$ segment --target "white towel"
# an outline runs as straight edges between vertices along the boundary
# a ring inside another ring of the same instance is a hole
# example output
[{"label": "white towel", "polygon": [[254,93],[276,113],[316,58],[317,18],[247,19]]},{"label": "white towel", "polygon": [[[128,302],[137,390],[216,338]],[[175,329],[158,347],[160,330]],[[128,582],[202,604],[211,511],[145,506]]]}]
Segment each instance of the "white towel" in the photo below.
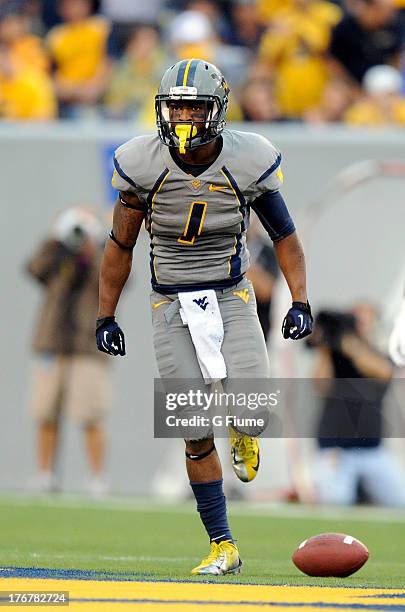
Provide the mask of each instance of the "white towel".
[{"label": "white towel", "polygon": [[224,335],[223,323],[215,291],[211,289],[178,293],[178,297],[181,305],[180,315],[184,324],[188,325],[190,334],[195,348],[199,365],[206,384],[220,381],[227,376],[226,365],[221,351]]}]

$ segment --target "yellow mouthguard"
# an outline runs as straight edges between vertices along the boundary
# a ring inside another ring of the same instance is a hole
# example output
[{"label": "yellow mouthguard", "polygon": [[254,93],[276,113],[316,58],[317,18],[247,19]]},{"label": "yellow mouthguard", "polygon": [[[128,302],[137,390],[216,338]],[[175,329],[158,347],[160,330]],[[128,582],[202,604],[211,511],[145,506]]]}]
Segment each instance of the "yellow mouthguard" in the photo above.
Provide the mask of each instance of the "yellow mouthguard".
[{"label": "yellow mouthguard", "polygon": [[198,133],[196,127],[189,124],[183,124],[175,126],[175,132],[179,139],[179,152],[183,155],[186,151],[185,145],[190,136],[193,137]]}]

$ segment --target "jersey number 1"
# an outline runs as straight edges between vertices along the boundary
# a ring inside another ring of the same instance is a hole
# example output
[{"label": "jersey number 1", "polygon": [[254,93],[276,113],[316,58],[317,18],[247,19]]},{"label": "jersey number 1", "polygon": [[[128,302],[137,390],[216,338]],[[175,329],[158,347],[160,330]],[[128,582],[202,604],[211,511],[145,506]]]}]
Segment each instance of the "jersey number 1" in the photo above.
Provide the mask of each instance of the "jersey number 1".
[{"label": "jersey number 1", "polygon": [[201,201],[193,201],[190,207],[188,216],[183,235],[178,238],[179,243],[191,245],[194,244],[196,237],[200,235],[201,233],[208,203]]}]

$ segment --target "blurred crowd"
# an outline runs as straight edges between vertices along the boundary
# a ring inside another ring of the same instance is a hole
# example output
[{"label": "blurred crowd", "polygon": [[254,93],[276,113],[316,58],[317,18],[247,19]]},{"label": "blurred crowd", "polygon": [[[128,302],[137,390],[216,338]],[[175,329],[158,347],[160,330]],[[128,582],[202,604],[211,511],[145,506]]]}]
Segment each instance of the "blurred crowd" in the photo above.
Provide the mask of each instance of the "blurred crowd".
[{"label": "blurred crowd", "polygon": [[154,120],[153,98],[163,70],[179,59],[193,57],[203,58],[218,65],[227,78],[233,92],[229,120],[278,122],[299,121],[314,123],[343,122],[352,125],[370,125],[405,124],[404,74],[405,0],[228,0],[69,0],[0,0],[0,112],[3,120],[51,120],[57,118],[99,118],[128,119],[152,125]]}]

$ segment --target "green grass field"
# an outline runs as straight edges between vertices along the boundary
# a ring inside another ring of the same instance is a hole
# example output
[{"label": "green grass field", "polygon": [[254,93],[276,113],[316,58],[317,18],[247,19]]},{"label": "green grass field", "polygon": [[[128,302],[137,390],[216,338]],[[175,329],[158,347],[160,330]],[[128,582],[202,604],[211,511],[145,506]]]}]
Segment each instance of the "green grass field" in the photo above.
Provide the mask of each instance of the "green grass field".
[{"label": "green grass field", "polygon": [[[112,573],[119,578],[129,574],[135,579],[199,580],[189,575],[189,570],[209,552],[207,540],[191,501],[175,506],[149,502],[110,500],[96,503],[85,500],[52,497],[35,498],[10,496],[0,496],[0,566],[93,570]],[[243,573],[238,576],[221,578],[220,581],[265,584],[400,587],[405,587],[405,513],[387,512],[364,508],[338,512],[334,510],[323,514],[319,510],[294,506],[274,508],[239,503],[231,503],[230,517],[233,532],[236,536],[244,563]],[[312,579],[301,574],[293,565],[290,559],[292,552],[303,539],[326,530],[348,533],[362,540],[369,548],[370,560],[355,576],[344,579]]]}]

